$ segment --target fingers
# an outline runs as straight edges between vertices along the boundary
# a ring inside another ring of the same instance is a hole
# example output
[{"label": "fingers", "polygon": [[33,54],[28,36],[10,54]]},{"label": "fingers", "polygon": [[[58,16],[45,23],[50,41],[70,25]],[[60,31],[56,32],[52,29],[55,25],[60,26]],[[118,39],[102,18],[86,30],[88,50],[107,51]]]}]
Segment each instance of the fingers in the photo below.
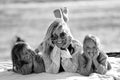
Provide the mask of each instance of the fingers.
[{"label": "fingers", "polygon": [[61,57],[64,58],[72,58],[72,56],[68,50],[61,50]]},{"label": "fingers", "polygon": [[90,61],[92,59],[91,55],[90,55],[87,53],[85,53],[85,55]]}]

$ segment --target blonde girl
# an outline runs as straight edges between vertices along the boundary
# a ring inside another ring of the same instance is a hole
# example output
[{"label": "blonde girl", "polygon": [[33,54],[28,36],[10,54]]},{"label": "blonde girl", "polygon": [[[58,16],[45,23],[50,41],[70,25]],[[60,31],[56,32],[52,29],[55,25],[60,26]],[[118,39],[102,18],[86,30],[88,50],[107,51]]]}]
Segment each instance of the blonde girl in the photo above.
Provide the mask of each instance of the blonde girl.
[{"label": "blonde girl", "polygon": [[101,49],[100,42],[98,38],[90,34],[88,35],[86,35],[84,40],[83,43],[83,52],[82,56],[79,56],[78,61],[79,65],[78,69],[78,73],[80,73],[80,74],[88,76],[89,75],[92,73],[95,73],[104,74],[109,70],[111,69],[111,66],[108,60],[107,61],[108,55],[107,57],[106,53],[104,53]]}]

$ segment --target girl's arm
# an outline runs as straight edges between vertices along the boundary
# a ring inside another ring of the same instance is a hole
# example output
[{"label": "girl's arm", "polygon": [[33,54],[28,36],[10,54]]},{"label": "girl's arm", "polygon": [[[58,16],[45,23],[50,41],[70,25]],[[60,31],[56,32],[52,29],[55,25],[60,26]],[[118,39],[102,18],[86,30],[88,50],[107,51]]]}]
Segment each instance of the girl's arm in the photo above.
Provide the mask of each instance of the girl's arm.
[{"label": "girl's arm", "polygon": [[35,55],[33,62],[33,70],[36,74],[37,73],[45,72],[45,67],[44,62],[41,56],[39,55]]},{"label": "girl's arm", "polygon": [[27,63],[29,64],[25,64],[21,67],[16,70],[16,72],[24,75],[29,74],[32,72],[32,63]]},{"label": "girl's arm", "polygon": [[107,72],[108,63],[107,60],[107,55],[106,55],[103,53],[104,54],[100,53],[99,61],[98,62],[97,58],[93,58],[93,64],[95,65],[96,71],[97,73],[104,74]]},{"label": "girl's arm", "polygon": [[90,59],[86,60],[83,56],[84,55],[79,55],[79,59],[78,62],[79,66],[78,67],[78,71],[77,72],[82,75],[88,76],[93,72],[92,67],[92,59]]}]

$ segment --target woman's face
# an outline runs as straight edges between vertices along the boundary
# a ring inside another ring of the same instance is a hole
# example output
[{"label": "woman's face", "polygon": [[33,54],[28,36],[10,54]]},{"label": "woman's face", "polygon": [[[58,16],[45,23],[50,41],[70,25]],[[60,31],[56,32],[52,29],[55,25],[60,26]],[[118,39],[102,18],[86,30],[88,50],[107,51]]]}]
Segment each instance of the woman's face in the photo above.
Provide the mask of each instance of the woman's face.
[{"label": "woman's face", "polygon": [[66,31],[62,29],[62,26],[58,28],[53,32],[52,38],[51,36],[53,44],[54,44],[58,47],[61,48],[65,48],[70,44],[69,41],[70,43],[70,38],[66,32],[64,32]]},{"label": "woman's face", "polygon": [[86,46],[85,47],[86,52],[92,57],[97,53],[97,48],[95,43],[93,43],[95,42],[91,40],[87,40],[85,43]]}]

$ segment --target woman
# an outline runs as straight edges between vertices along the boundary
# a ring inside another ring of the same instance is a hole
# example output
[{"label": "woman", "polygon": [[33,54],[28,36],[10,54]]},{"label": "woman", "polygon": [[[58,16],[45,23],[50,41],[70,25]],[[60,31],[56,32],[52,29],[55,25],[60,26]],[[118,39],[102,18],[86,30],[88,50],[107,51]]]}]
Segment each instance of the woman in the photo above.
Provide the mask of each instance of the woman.
[{"label": "woman", "polygon": [[46,72],[52,73],[56,73],[64,71],[69,72],[76,72],[78,67],[78,55],[81,53],[82,49],[81,44],[77,41],[74,39],[66,22],[68,21],[68,17],[65,15],[68,14],[67,8],[62,8],[64,9],[56,9],[54,12],[54,16],[55,14],[56,19],[49,27],[47,31],[46,35],[43,41],[35,51],[37,52],[41,52],[43,53],[42,56],[45,64]]}]

